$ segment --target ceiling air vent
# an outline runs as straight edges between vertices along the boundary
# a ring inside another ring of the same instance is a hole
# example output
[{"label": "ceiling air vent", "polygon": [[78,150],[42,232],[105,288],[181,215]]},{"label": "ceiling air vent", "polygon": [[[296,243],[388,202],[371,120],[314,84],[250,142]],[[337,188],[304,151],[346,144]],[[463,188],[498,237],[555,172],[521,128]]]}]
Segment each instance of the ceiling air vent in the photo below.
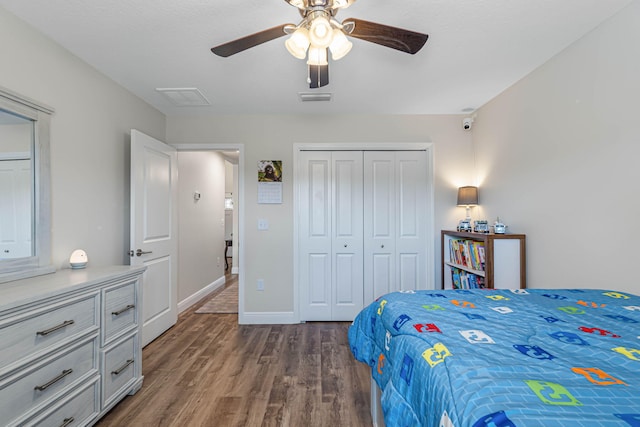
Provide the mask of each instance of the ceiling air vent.
[{"label": "ceiling air vent", "polygon": [[302,102],[319,101],[331,101],[332,97],[332,93],[325,93],[305,92],[300,92],[299,97]]},{"label": "ceiling air vent", "polygon": [[183,107],[206,106],[212,105],[201,92],[196,88],[156,88],[156,91],[165,96],[174,106]]}]

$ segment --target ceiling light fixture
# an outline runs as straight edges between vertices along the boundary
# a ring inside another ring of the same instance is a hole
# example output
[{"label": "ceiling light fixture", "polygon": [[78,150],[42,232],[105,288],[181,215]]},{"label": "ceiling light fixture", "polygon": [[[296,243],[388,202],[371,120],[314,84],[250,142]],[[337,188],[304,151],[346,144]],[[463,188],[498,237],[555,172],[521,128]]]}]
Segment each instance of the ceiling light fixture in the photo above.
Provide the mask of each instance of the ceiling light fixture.
[{"label": "ceiling light fixture", "polygon": [[333,39],[329,47],[332,55],[332,59],[337,61],[349,53],[353,45],[347,38],[342,30],[338,29],[334,30]]},{"label": "ceiling light fixture", "polygon": [[285,35],[291,36],[285,42],[286,49],[296,58],[308,61],[308,76],[307,80],[310,89],[316,89],[329,84],[329,71],[328,56],[331,51],[332,60],[336,61],[347,55],[353,46],[349,38],[359,39],[410,54],[415,54],[420,50],[428,39],[428,35],[400,28],[354,18],[347,18],[341,22],[335,18],[338,11],[347,8],[357,0],[285,0],[288,4],[297,8],[303,19],[299,24],[286,23],[210,48],[213,53],[222,57],[227,57]]},{"label": "ceiling light fixture", "polygon": [[295,57],[299,59],[307,59],[307,64],[316,66],[328,65],[326,48],[330,49],[333,60],[339,60],[349,53],[353,45],[347,38],[343,29],[344,27],[327,12],[324,10],[319,10],[313,12],[300,24],[286,41],[285,45],[288,51]]},{"label": "ceiling light fixture", "polygon": [[301,27],[297,29],[285,43],[287,50],[295,57],[299,59],[305,59],[307,50],[310,44],[308,31],[305,27]]},{"label": "ceiling light fixture", "polygon": [[328,65],[327,52],[326,48],[319,48],[313,46],[309,48],[308,59],[307,64],[312,65],[319,66]]}]

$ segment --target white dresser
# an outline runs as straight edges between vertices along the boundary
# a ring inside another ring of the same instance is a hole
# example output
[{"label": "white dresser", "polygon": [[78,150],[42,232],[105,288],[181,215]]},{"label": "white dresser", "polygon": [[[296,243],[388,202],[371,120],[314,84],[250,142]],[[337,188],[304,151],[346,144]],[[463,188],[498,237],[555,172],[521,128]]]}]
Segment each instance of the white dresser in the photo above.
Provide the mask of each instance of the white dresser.
[{"label": "white dresser", "polygon": [[122,398],[139,390],[142,385],[141,328],[141,280],[145,267],[115,266],[77,270],[61,270],[52,274],[0,284],[0,425],[17,426],[45,426],[66,427],[92,425]]}]

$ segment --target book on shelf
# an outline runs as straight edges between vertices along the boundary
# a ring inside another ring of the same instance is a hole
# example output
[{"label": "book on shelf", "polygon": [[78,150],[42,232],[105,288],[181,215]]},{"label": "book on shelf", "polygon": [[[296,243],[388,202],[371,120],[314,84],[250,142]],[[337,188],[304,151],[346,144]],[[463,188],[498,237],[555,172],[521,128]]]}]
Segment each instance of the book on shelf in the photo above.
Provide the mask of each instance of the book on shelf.
[{"label": "book on shelf", "polygon": [[452,289],[484,289],[485,285],[485,278],[479,275],[457,268],[451,268],[452,282]]},{"label": "book on shelf", "polygon": [[484,271],[485,267],[485,253],[484,242],[467,239],[451,239],[449,242],[450,261],[456,264],[475,270]]}]

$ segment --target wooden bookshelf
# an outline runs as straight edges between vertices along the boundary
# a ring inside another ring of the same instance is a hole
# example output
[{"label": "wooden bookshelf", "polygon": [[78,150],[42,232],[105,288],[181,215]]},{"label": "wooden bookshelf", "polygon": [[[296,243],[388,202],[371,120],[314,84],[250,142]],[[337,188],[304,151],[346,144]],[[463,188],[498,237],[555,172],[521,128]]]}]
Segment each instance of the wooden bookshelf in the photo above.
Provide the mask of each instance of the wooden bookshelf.
[{"label": "wooden bookshelf", "polygon": [[[441,230],[441,239],[442,281],[442,289],[454,289],[453,273],[456,272],[467,277],[461,283],[460,288],[483,288],[522,289],[526,288],[526,250],[525,246],[526,236],[522,234],[502,234],[465,232]],[[459,247],[461,242],[466,242],[462,259],[450,250],[450,244],[456,246],[456,241]],[[484,256],[478,256],[479,247],[483,248]]]}]

